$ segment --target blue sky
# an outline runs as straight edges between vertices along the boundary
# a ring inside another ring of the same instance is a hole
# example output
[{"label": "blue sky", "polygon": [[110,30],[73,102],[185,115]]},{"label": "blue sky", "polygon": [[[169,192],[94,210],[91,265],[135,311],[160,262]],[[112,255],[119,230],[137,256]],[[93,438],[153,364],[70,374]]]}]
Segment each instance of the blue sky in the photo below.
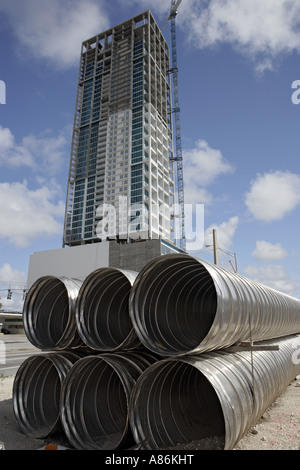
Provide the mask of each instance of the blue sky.
[{"label": "blue sky", "polygon": [[[300,30],[299,26],[300,4],[298,0],[182,0],[177,20],[177,33],[182,139],[184,163],[185,203],[204,204],[205,245],[212,245],[212,229],[217,228],[220,264],[228,269],[233,258],[222,250],[236,253],[239,273],[294,296],[300,296],[300,172],[299,165],[300,105],[292,103],[293,82],[300,79]],[[0,293],[3,305],[9,308],[21,308],[23,288],[26,284],[29,257],[33,252],[60,248],[62,244],[63,221],[81,42],[150,8],[159,25],[163,26],[170,9],[170,0],[154,0],[0,0],[0,80],[6,84],[6,104],[0,104],[0,288],[5,289],[10,285],[13,290],[12,300],[8,301],[5,292]],[[200,247],[191,253],[213,262],[212,248]],[[170,32],[167,24],[164,34],[170,44]]]}]

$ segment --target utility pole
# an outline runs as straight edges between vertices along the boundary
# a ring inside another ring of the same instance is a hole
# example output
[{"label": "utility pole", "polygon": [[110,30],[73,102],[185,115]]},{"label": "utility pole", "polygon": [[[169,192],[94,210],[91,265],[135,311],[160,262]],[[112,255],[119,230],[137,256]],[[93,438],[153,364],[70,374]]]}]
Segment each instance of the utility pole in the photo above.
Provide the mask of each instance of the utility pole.
[{"label": "utility pole", "polygon": [[212,230],[213,238],[213,245],[205,245],[207,247],[211,247],[213,246],[214,260],[214,264],[217,265],[219,264],[218,251],[219,250],[233,257],[234,257],[235,263],[235,267],[233,264],[231,260],[229,260],[229,262],[231,265],[234,272],[237,273],[238,270],[237,265],[237,258],[236,253],[232,253],[219,247],[218,245],[217,238],[217,230],[215,229]]},{"label": "utility pole", "polygon": [[218,253],[217,233],[216,229],[213,229],[213,242],[214,260],[214,264],[217,265],[219,264]]}]

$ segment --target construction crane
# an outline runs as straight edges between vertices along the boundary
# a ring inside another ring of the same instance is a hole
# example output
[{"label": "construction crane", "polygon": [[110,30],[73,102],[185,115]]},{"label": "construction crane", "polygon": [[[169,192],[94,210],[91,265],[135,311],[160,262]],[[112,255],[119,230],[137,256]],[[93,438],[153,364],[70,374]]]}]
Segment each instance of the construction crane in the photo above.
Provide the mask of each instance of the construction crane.
[{"label": "construction crane", "polygon": [[184,194],[183,171],[183,163],[181,139],[181,129],[180,114],[179,97],[178,74],[177,54],[176,33],[176,17],[178,8],[182,0],[171,0],[171,7],[170,14],[162,29],[163,30],[167,22],[170,21],[171,27],[172,60],[172,67],[170,71],[173,75],[173,85],[174,107],[172,108],[175,118],[175,133],[176,151],[175,156],[173,156],[171,160],[177,163],[177,181],[178,201],[180,208],[180,217],[181,225],[180,229],[181,233],[180,242],[180,248],[186,250],[185,224],[184,203]]}]

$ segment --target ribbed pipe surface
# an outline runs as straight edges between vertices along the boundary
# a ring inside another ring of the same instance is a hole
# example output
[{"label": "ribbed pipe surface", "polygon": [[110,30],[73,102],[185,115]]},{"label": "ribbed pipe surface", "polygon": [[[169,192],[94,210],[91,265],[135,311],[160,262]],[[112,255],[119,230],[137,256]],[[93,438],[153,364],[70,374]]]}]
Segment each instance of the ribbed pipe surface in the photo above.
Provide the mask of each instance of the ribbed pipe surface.
[{"label": "ribbed pipe surface", "polygon": [[117,353],[106,353],[96,356],[89,356],[80,360],[72,367],[65,380],[62,388],[60,409],[61,419],[65,433],[71,445],[80,450],[113,450],[127,447],[134,444],[128,420],[130,395],[133,387],[137,379],[146,368],[157,359],[150,353],[136,350],[135,352]]},{"label": "ribbed pipe surface", "polygon": [[75,306],[78,293],[82,283],[80,280],[64,278],[66,277],[59,278],[52,276],[45,276],[40,278],[33,284],[28,293],[25,300],[23,310],[23,315],[24,329],[27,337],[32,344],[41,350],[54,351],[76,348],[83,344],[77,332],[75,317]]},{"label": "ribbed pipe surface", "polygon": [[[233,449],[246,432],[257,422],[266,410],[300,372],[300,363],[293,362],[293,353],[300,350],[300,335],[277,339],[276,343],[280,346],[279,351],[256,351],[252,353],[253,363],[249,351],[234,353],[218,351],[191,356],[187,355],[162,360],[149,367],[139,378],[133,390],[130,410],[130,423],[136,443],[143,443],[142,449],[151,449],[172,448],[180,443],[185,444],[193,442],[197,449]],[[275,343],[270,340],[267,344]]]},{"label": "ribbed pipe surface", "polygon": [[129,314],[128,301],[132,285],[137,275],[136,272],[114,268],[100,268],[91,273],[84,281],[79,292],[76,305],[76,323],[79,334],[86,345],[98,351],[105,352],[109,352],[128,349],[133,349],[141,344],[133,328]]},{"label": "ribbed pipe surface", "polygon": [[59,404],[61,387],[64,379],[70,369],[76,361],[82,357],[74,353],[66,352],[35,355],[27,358],[20,366],[16,374],[13,386],[13,409],[16,420],[20,428],[25,435],[35,438],[42,438],[61,430],[59,410]]},{"label": "ribbed pipe surface", "polygon": [[261,341],[293,334],[300,332],[300,300],[279,292],[212,264],[187,255],[164,255],[150,262],[141,270],[134,283],[130,297],[129,310],[133,325],[140,340],[149,349],[164,356],[196,353],[225,348],[241,341]]}]

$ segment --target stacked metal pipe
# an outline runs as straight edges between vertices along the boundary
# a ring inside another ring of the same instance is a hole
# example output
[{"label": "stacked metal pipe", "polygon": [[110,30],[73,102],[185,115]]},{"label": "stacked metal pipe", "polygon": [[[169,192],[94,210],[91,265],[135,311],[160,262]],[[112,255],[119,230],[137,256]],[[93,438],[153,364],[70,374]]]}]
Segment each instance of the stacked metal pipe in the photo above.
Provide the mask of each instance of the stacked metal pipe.
[{"label": "stacked metal pipe", "polygon": [[[120,449],[136,443],[143,449],[169,448],[197,441],[196,447],[232,449],[241,438],[300,371],[300,361],[292,360],[300,344],[300,301],[296,299],[204,261],[185,255],[164,255],[148,263],[139,274],[115,268],[102,268],[94,271],[83,281],[60,279],[50,276],[42,278],[33,285],[27,296],[24,307],[24,323],[27,336],[34,345],[59,356],[56,360],[48,358],[49,353],[22,366],[16,376],[13,401],[16,417],[23,432],[31,432],[36,425],[32,416],[27,416],[24,409],[31,409],[26,400],[46,403],[48,390],[64,431],[71,445],[79,449]],[[56,364],[63,361],[62,354],[77,354],[76,360],[69,364],[64,374]],[[232,352],[228,347],[247,341],[250,346],[248,351]],[[253,350],[253,342],[263,342],[265,350]],[[41,428],[51,430],[55,421],[52,415],[51,424],[39,423]],[[48,410],[35,410],[34,416],[48,416]],[[272,348],[275,342],[279,349]]]},{"label": "stacked metal pipe", "polygon": [[27,294],[23,309],[23,319],[26,336],[33,345],[44,352],[30,357],[23,362],[17,372],[13,387],[13,408],[16,420],[23,433],[33,438],[42,438],[61,430],[61,425],[59,409],[60,393],[62,384],[72,365],[84,354],[79,350],[83,343],[78,334],[74,315],[77,297],[82,282],[76,279],[58,278],[54,276],[44,276],[36,281]]},{"label": "stacked metal pipe", "polygon": [[156,359],[152,354],[139,350],[133,352],[113,353],[106,353],[95,356],[89,356],[79,360],[72,368],[63,383],[60,404],[60,410],[64,431],[69,441],[76,449],[85,450],[115,450],[132,447],[135,443],[129,424],[129,413],[131,393],[137,379]]},{"label": "stacked metal pipe", "polygon": [[141,373],[156,360],[155,355],[143,348],[133,329],[129,315],[129,295],[137,273],[111,268],[101,268],[91,273],[84,281],[50,276],[45,276],[37,280],[28,292],[24,305],[23,314],[25,331],[29,341],[44,352],[29,358],[23,363],[16,374],[13,390],[13,406],[16,419],[22,431],[29,437],[43,438],[62,429],[71,444],[78,449],[114,449],[135,444],[128,419],[130,395],[136,380]]},{"label": "stacked metal pipe", "polygon": [[23,312],[23,318],[25,334],[31,343],[40,350],[53,351],[64,350],[70,348],[81,347],[83,343],[78,334],[75,319],[75,307],[77,298],[82,281],[75,279],[69,279],[65,277],[58,278],[54,276],[45,276],[38,279],[29,290],[24,303]]},{"label": "stacked metal pipe", "polygon": [[130,301],[130,313],[133,324],[141,342],[151,350],[164,356],[197,353],[225,348],[242,341],[260,341],[293,334],[300,332],[300,300],[279,292],[212,264],[186,255],[166,255],[149,262],[139,274],[131,292]]},{"label": "stacked metal pipe", "polygon": [[76,361],[80,359],[80,355],[75,353],[67,352],[58,352],[60,353],[38,354],[27,358],[22,364],[18,370],[14,381],[13,390],[13,407],[16,419],[23,433],[34,438],[43,438],[55,433],[61,431],[59,407],[61,386],[68,372]]},{"label": "stacked metal pipe", "polygon": [[245,434],[259,419],[268,408],[300,372],[300,365],[292,361],[293,353],[300,348],[300,335],[295,335],[279,339],[275,342],[280,346],[279,351],[268,350],[251,352],[247,351],[232,353],[220,350],[198,355],[185,355],[169,358],[159,361],[150,367],[140,376],[133,390],[130,412],[130,420],[136,442],[142,442],[142,449],[172,448],[182,444],[194,443],[196,449],[233,449]]},{"label": "stacked metal pipe", "polygon": [[[132,396],[130,420],[136,441],[142,443],[145,449],[169,448],[181,444],[197,441],[196,446],[232,449],[241,438],[300,371],[300,362],[293,359],[295,352],[300,349],[300,300],[296,299],[204,261],[185,255],[167,255],[149,262],[137,277],[130,295],[130,313],[134,327],[142,343],[150,350],[167,358],[158,362],[145,371],[136,383]],[[269,343],[264,351],[253,351],[253,343],[274,339],[280,350],[268,349]],[[229,352],[227,347],[248,341],[249,351]]]},{"label": "stacked metal pipe", "polygon": [[131,289],[138,273],[131,271],[112,268],[101,268],[91,273],[84,281],[77,297],[76,310],[75,316],[77,328],[80,336],[86,345],[93,349],[103,352],[108,352],[132,349],[141,345],[133,328],[129,314],[129,307],[128,302]]}]

